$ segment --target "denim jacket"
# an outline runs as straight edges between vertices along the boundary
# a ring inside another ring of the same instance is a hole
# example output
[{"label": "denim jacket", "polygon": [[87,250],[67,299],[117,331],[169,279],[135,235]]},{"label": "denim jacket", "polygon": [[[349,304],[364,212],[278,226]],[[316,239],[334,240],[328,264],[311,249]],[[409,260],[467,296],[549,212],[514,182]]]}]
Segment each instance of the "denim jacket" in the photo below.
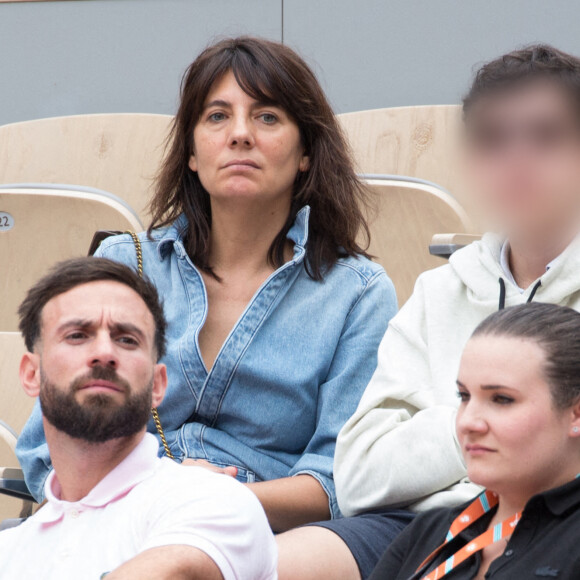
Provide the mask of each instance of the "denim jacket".
[{"label": "denim jacket", "polygon": [[[293,258],[275,271],[260,287],[227,338],[211,370],[207,371],[199,351],[198,336],[207,315],[207,295],[202,277],[186,253],[182,240],[189,224],[183,215],[172,226],[154,232],[152,240],[140,233],[145,274],[156,285],[163,300],[168,324],[168,349],[163,361],[168,367],[169,386],[159,412],[169,445],[176,459],[201,458],[220,466],[236,466],[240,482],[264,481],[307,473],[317,479],[328,495],[331,517],[340,517],[333,480],[333,459],[337,433],[354,411],[376,367],[378,345],[397,306],[394,288],[382,267],[364,258],[341,258],[320,282],[309,278],[304,265],[310,207],[300,210],[287,237],[295,243]],[[19,438],[17,451],[29,489],[40,500],[50,464],[38,403]],[[136,267],[135,248],[128,234],[104,240],[97,254]],[[155,427],[151,421],[147,429],[155,434]]]}]

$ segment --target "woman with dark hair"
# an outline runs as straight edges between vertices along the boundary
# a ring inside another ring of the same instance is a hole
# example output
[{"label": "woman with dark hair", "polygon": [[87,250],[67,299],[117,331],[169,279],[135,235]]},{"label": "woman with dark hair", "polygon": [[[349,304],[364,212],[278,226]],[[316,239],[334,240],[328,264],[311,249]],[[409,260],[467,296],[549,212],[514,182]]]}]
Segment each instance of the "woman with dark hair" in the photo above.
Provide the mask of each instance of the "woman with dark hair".
[{"label": "woman with dark hair", "polygon": [[[354,410],[376,366],[377,347],[397,306],[393,286],[382,268],[370,261],[357,240],[369,233],[363,216],[365,189],[356,177],[345,140],[318,81],[303,60],[287,46],[254,38],[226,39],[204,50],[186,72],[181,89],[181,99],[151,205],[153,219],[148,232],[140,235],[144,272],[163,296],[168,323],[168,352],[163,360],[169,372],[169,388],[159,414],[170,454],[181,462],[206,465],[230,474],[248,484],[262,502],[274,531],[279,532],[306,523],[340,516],[333,484],[333,457],[337,433]],[[39,498],[49,467],[38,409],[25,429],[19,445],[19,454],[32,492]],[[136,266],[136,249],[130,235],[106,239],[97,254]]]},{"label": "woman with dark hair", "polygon": [[580,577],[580,559],[577,548],[580,537],[580,363],[580,314],[571,308],[535,303],[510,308],[493,314],[477,327],[463,353],[457,382],[460,404],[456,421],[457,436],[470,480],[486,488],[476,499],[456,508],[441,508],[423,513],[394,541],[370,578],[377,580],[468,580],[504,580],[545,577],[574,580]]}]

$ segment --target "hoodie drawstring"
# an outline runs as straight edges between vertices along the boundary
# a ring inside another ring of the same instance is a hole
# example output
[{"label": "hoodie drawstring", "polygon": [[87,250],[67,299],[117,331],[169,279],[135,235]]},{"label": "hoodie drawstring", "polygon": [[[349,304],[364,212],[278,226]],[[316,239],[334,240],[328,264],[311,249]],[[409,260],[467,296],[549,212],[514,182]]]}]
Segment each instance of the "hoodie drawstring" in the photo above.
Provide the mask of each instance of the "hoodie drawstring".
[{"label": "hoodie drawstring", "polygon": [[538,280],[538,281],[534,287],[533,288],[527,301],[527,303],[531,303],[537,291],[541,285],[541,280]]},{"label": "hoodie drawstring", "polygon": [[[499,301],[499,305],[498,310],[502,310],[505,309],[506,292],[506,288],[505,281],[500,276],[499,280],[500,290]],[[541,280],[538,281],[533,288],[528,298],[527,303],[531,303],[533,300],[537,291],[541,285]]]},{"label": "hoodie drawstring", "polygon": [[500,276],[499,280],[500,290],[499,301],[499,305],[498,310],[502,311],[505,307],[506,290],[505,281]]}]

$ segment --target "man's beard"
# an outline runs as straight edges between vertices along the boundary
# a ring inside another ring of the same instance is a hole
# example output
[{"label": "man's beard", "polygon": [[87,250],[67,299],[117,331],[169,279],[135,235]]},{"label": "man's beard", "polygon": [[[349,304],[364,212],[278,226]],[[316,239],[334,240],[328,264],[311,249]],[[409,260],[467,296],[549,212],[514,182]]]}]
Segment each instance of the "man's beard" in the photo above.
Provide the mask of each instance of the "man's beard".
[{"label": "man's beard", "polygon": [[[101,443],[114,439],[128,437],[136,434],[146,426],[151,408],[153,379],[142,393],[131,394],[131,386],[119,377],[114,369],[97,365],[86,375],[73,381],[67,390],[60,389],[41,372],[40,404],[44,418],[58,430],[72,437],[92,443]],[[126,401],[118,403],[113,396],[99,393],[85,396],[83,403],[79,403],[76,398],[77,392],[91,379],[109,381],[121,388]]]}]

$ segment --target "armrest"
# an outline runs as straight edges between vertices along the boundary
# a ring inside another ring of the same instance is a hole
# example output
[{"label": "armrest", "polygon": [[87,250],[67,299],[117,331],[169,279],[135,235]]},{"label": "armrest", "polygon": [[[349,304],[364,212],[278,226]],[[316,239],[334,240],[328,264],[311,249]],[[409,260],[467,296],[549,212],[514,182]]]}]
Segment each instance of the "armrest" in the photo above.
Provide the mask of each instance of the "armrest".
[{"label": "armrest", "polygon": [[17,433],[5,422],[0,420],[0,440],[4,441],[13,452],[15,451],[17,439]]},{"label": "armrest", "polygon": [[463,234],[437,234],[433,236],[430,246],[429,244],[429,254],[447,259],[456,251],[464,247],[477,240],[481,239],[481,235]]},{"label": "armrest", "polygon": [[[22,470],[18,468],[8,467],[0,467],[0,494],[11,496],[26,501],[35,501],[30,493],[25,482]],[[3,440],[14,452],[17,440],[17,435],[11,427],[2,421],[0,421],[0,440]]]},{"label": "armrest", "polygon": [[5,467],[0,469],[0,494],[6,495],[26,501],[35,501],[33,497],[30,493],[25,482],[22,470],[18,468],[13,468]]}]

